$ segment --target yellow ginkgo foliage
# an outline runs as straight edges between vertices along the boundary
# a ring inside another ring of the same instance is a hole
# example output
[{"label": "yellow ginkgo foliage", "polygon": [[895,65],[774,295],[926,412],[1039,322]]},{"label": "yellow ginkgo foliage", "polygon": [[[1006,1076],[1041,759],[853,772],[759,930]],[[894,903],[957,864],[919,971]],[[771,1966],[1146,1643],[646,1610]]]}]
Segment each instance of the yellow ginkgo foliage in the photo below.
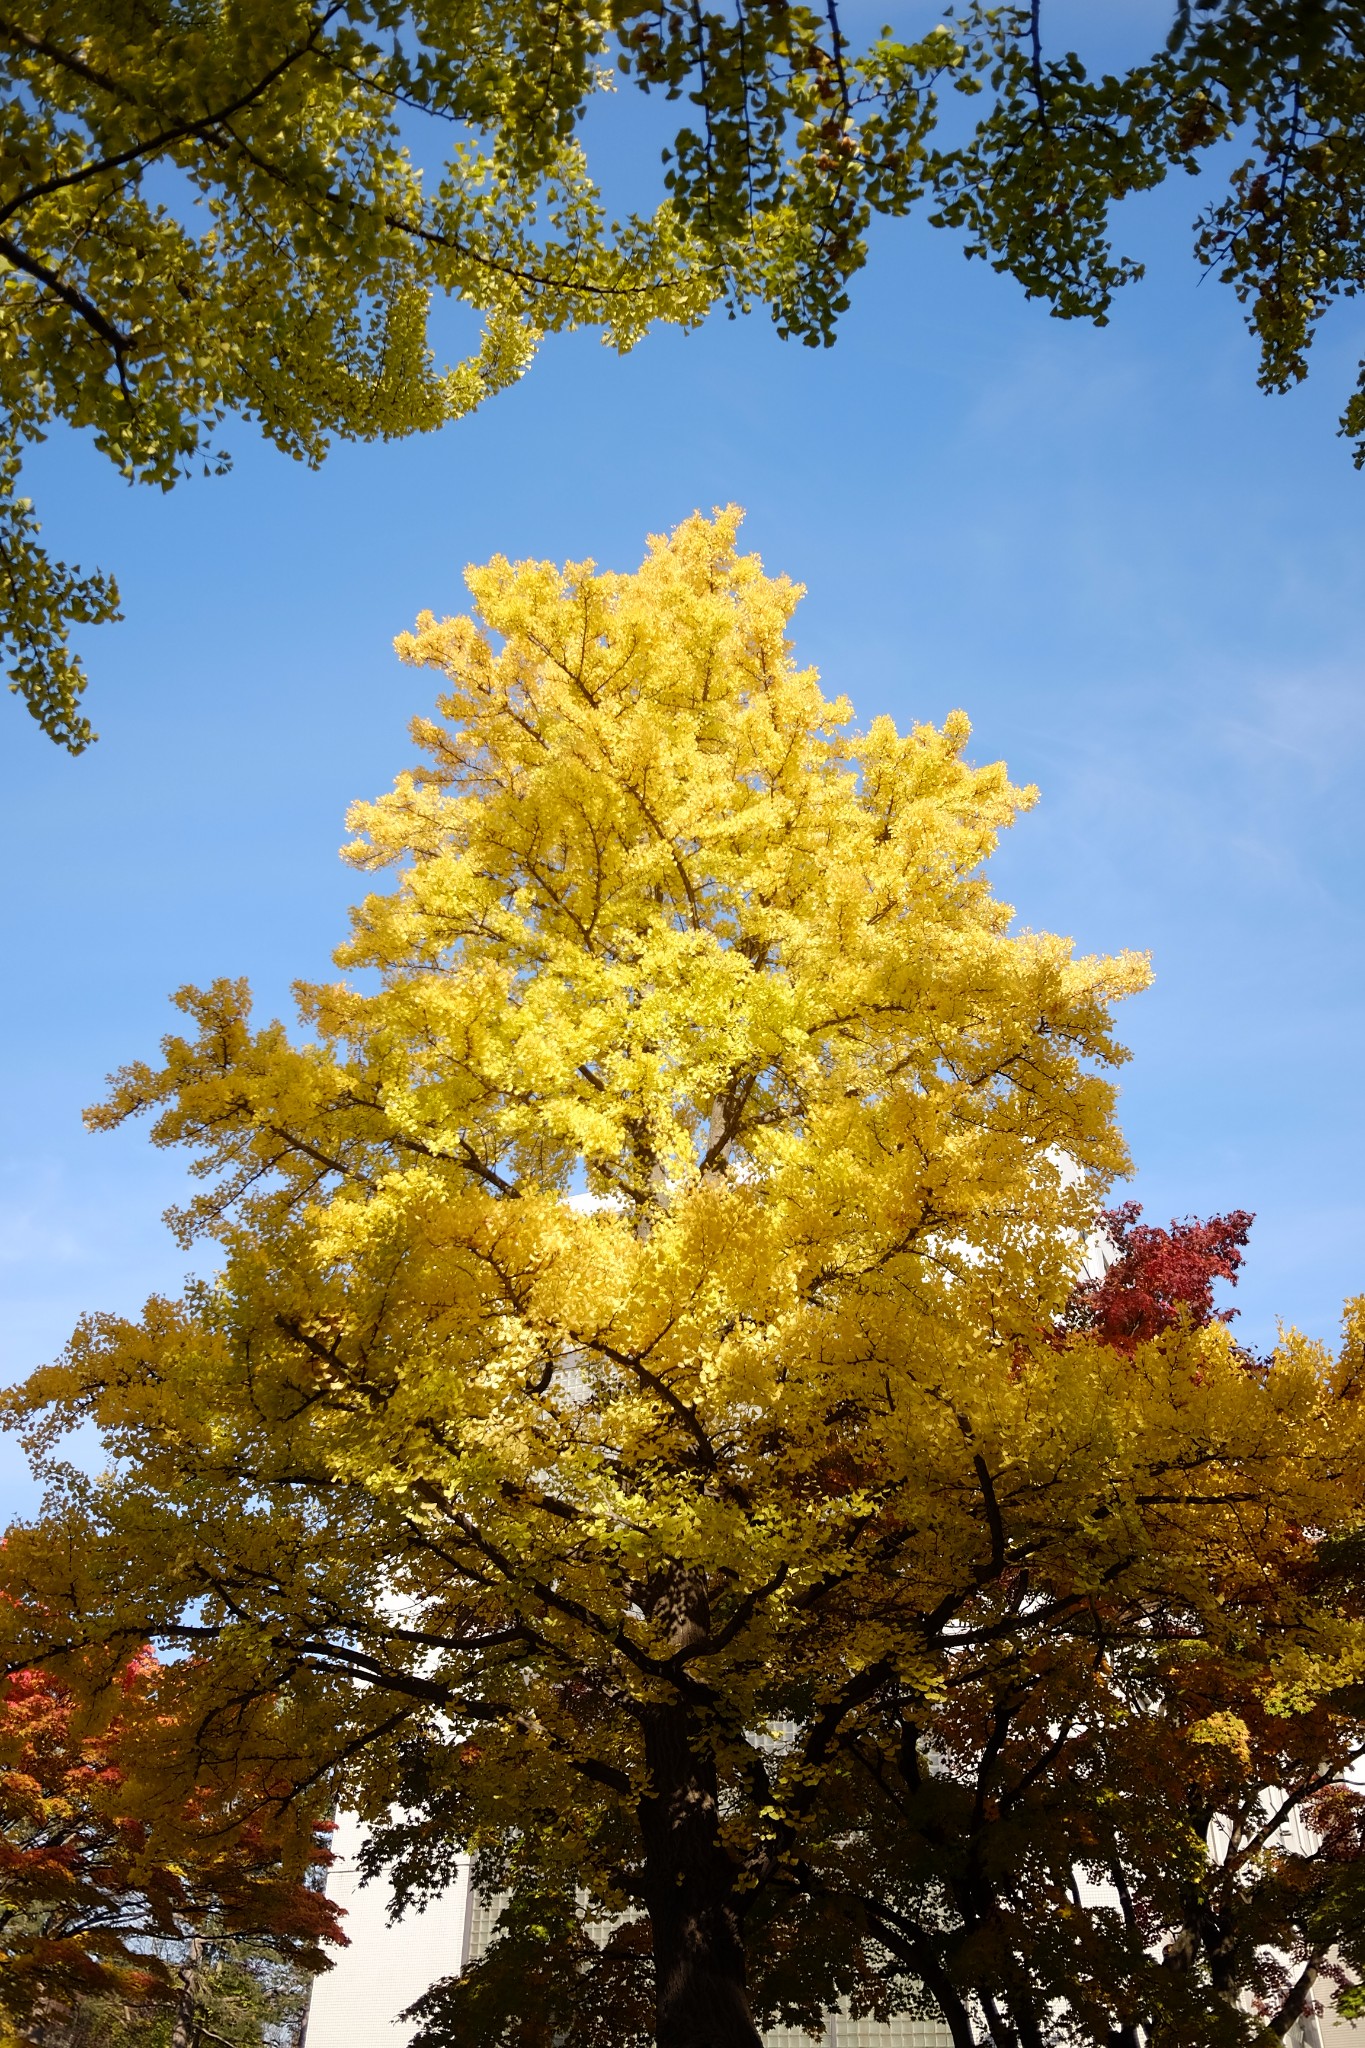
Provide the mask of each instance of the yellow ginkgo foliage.
[{"label": "yellow ginkgo foliage", "polygon": [[1015,930],[982,865],[1030,793],[964,760],[968,722],[854,733],[786,638],[800,590],[736,551],[737,512],[689,519],[630,575],[497,559],[468,576],[478,617],[421,621],[400,652],[441,679],[440,719],[415,728],[426,764],[352,815],[354,864],[396,879],[357,908],[338,983],[299,989],[306,1042],[251,1024],[244,985],[180,992],[195,1031],[118,1075],[96,1127],[150,1110],[155,1142],[189,1146],[207,1186],[177,1221],[220,1242],[222,1272],[131,1322],[96,1317],[15,1400],[40,1445],[91,1417],[116,1463],[102,1485],[60,1477],[42,1523],[11,1532],[3,1556],[16,1658],[154,1639],[191,1648],[175,1680],[203,1704],[193,1770],[275,1756],[282,1775],[330,1771],[411,1894],[440,1883],[460,1847],[587,1914],[647,1916],[661,2048],[752,2048],[743,1923],[768,1883],[795,1870],[801,1828],[839,1734],[889,1683],[935,1697],[974,1627],[998,1642],[1074,1621],[1103,1593],[1114,1642],[1159,1600],[1209,1631],[1304,1517],[1303,1468],[1334,1388],[1315,1354],[1249,1376],[1222,1327],[1177,1333],[1153,1364],[1055,1333],[1104,1189],[1125,1158],[1113,1120],[1111,1003],[1146,979],[1140,959],[1078,960],[1065,940]]}]

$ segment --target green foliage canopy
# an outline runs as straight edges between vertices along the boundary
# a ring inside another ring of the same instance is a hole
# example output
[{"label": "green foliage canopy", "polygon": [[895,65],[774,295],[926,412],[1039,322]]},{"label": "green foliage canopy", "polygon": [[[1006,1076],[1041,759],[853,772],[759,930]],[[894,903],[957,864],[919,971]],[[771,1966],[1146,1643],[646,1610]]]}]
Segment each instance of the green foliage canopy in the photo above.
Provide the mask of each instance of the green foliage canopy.
[{"label": "green foliage canopy", "polygon": [[[522,375],[542,335],[584,325],[626,350],[658,319],[692,327],[714,308],[767,304],[781,332],[815,345],[831,342],[874,216],[903,214],[916,203],[1062,316],[1103,320],[1114,289],[1139,273],[1109,240],[1111,206],[1233,137],[1242,158],[1197,225],[1197,252],[1247,303],[1270,389],[1295,381],[1322,310],[1361,283],[1365,10],[1353,0],[1180,0],[1167,45],[1121,74],[1092,76],[1076,52],[1050,53],[1041,8],[984,7],[897,24],[855,47],[836,11],[774,1],[681,6],[673,0],[474,0],[463,6],[367,0],[10,0],[0,19],[0,629],[12,685],[51,736],[77,752],[94,736],[78,705],[85,679],[68,628],[118,616],[114,583],[49,559],[18,481],[23,452],[59,421],[87,431],[127,477],[167,488],[191,470],[226,466],[218,431],[229,415],[247,419],[296,459],[318,462],[333,437],[383,439],[439,427]],[[679,106],[658,130],[666,166],[661,189],[613,220],[585,143],[585,116],[608,139],[619,116],[602,97],[622,82]],[[470,307],[482,329],[464,361],[442,367],[428,337],[431,307],[444,296]],[[1345,412],[1344,430],[1365,446],[1365,391]],[[971,105],[967,122],[942,120],[944,87]]]}]

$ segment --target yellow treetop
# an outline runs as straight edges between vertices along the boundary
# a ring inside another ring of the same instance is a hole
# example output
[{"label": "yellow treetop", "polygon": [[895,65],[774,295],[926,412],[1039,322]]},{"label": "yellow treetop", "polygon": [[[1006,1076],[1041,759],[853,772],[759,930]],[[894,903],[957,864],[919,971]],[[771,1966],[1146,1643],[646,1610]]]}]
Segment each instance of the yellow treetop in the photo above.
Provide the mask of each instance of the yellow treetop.
[{"label": "yellow treetop", "polygon": [[1138,1359],[1054,1333],[1103,1190],[1125,1159],[1113,1118],[1111,1003],[1146,980],[1140,959],[1077,959],[1065,940],[1017,931],[982,874],[999,832],[1033,796],[964,759],[968,721],[855,734],[786,638],[800,589],[737,552],[734,509],[657,539],[635,575],[497,559],[468,576],[479,617],[421,622],[400,651],[442,678],[441,719],[416,726],[427,764],[352,814],[355,864],[396,878],[357,909],[339,983],[298,990],[309,1041],[251,1027],[244,985],[180,992],[198,1034],[165,1041],[163,1066],[125,1068],[95,1126],[154,1110],[156,1142],[189,1145],[209,1186],[178,1220],[221,1241],[221,1276],[131,1323],[97,1318],[17,1400],[39,1438],[92,1416],[121,1466],[99,1490],[71,1479],[44,1526],[10,1535],[4,1566],[41,1652],[150,1635],[197,1646],[182,1682],[203,1696],[206,1752],[302,1753],[377,1818],[397,1799],[416,1820],[394,1852],[418,1889],[470,1842],[650,1913],[663,2048],[753,2043],[739,1930],[745,1901],[787,1855],[838,1730],[886,1683],[936,1695],[973,1626],[1004,1640],[1087,1615],[1102,1588],[1116,1641],[1160,1601],[1209,1632],[1305,1524],[1304,1447],[1323,1443],[1335,1367],[1297,1354],[1264,1381],[1246,1373],[1223,1329],[1182,1333]]}]

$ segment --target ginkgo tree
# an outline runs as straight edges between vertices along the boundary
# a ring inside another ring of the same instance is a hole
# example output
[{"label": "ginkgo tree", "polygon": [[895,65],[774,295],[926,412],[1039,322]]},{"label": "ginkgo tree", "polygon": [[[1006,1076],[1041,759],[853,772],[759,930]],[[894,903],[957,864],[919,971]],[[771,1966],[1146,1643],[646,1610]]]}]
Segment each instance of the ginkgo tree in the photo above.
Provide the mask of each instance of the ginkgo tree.
[{"label": "ginkgo tree", "polygon": [[[857,2012],[929,2015],[944,2024],[956,2048],[1104,2042],[1108,2048],[1218,2048],[1287,2037],[1314,2003],[1355,2015],[1363,2006],[1360,1904],[1365,1848],[1359,1775],[1365,1732],[1353,1662],[1334,1659],[1365,1613],[1358,1540],[1311,1541],[1293,1527],[1239,1587],[1219,1572],[1220,1626],[1185,1603],[1154,1601],[1144,1614],[1103,1586],[1045,1630],[976,1626],[949,1644],[935,1692],[888,1674],[871,1701],[845,1717],[788,1855],[746,1917],[756,2002],[817,2037],[834,1986]],[[417,2048],[592,2048],[652,2039],[641,1983],[649,1952],[638,1921],[589,1939],[569,1886],[524,1858],[488,1951],[473,1969],[438,1983],[416,2006]],[[1147,1408],[1204,1380],[1188,1339],[1235,1311],[1213,1308],[1214,1283],[1235,1279],[1252,1219],[1243,1212],[1155,1229],[1129,1203],[1101,1217],[1105,1266],[1079,1281],[1053,1340],[1068,1347],[1082,1329],[1126,1356],[1127,1398]],[[1237,1377],[1219,1384],[1219,1407],[1242,1401],[1267,1366],[1243,1350]],[[1331,1464],[1313,1474],[1315,1502],[1350,1500]],[[1359,1315],[1347,1330],[1344,1387],[1359,1359]],[[1012,1604],[1028,1598],[1027,1568],[1008,1573]],[[1339,1367],[1319,1352],[1309,1369],[1328,1377]],[[1253,1515],[1259,1503],[1245,1494],[1224,1504]],[[402,1830],[381,1831],[377,1852],[398,1843]]]},{"label": "ginkgo tree", "polygon": [[[1324,1541],[1292,1527],[1258,1579],[1222,1586],[1219,1630],[1178,1604],[1154,1604],[1140,1626],[1100,1587],[1085,1614],[1033,1638],[981,1632],[954,1647],[938,1696],[888,1682],[870,1710],[847,1721],[803,1837],[803,1866],[776,1889],[771,1913],[785,1944],[844,1951],[851,1991],[870,2010],[931,2004],[959,2046],[1105,2041],[1112,2048],[1201,2048],[1286,2038],[1316,2001],[1355,2015],[1362,2009],[1361,1891],[1365,1861],[1359,1769],[1365,1754],[1365,1722],[1352,1660],[1337,1668],[1330,1645],[1351,1640],[1365,1611],[1357,1537]],[[1148,1407],[1155,1377],[1188,1369],[1190,1336],[1236,1312],[1212,1306],[1215,1282],[1236,1279],[1252,1218],[1244,1212],[1153,1228],[1129,1202],[1101,1218],[1105,1268],[1080,1280],[1056,1336],[1065,1348],[1081,1330],[1125,1354],[1132,1401]],[[428,2003],[460,2016],[477,2012],[482,1986],[472,1981],[448,1985]],[[1244,1350],[1240,1387],[1255,1390],[1269,1367]],[[1346,1329],[1346,1374],[1359,1367],[1359,1312]],[[1317,1502],[1335,1488],[1330,1450],[1315,1479]],[[793,1977],[780,1941],[776,1982]],[[1241,1511],[1254,1517],[1262,1503],[1244,1495]]]},{"label": "ginkgo tree", "polygon": [[[687,521],[630,575],[497,559],[468,577],[479,617],[421,621],[400,651],[441,678],[440,717],[415,726],[426,763],[352,816],[354,863],[396,878],[358,905],[337,982],[297,990],[304,1037],[252,1024],[243,983],[179,993],[192,1030],[116,1076],[97,1128],[150,1112],[156,1143],[188,1146],[204,1187],[174,1220],[218,1245],[221,1269],[133,1320],[94,1316],[9,1405],[52,1474],[43,1519],[11,1532],[3,1553],[11,1659],[73,1675],[144,1640],[190,1648],[182,1680],[200,1701],[183,1773],[269,1767],[354,1804],[405,1901],[441,1886],[459,1853],[609,1939],[633,1915],[647,1926],[655,2037],[663,2048],[754,2048],[746,1932],[802,1871],[841,1737],[893,1687],[938,1698],[965,1646],[1070,1641],[1099,1607],[1114,1644],[1139,1640],[1158,1607],[1213,1643],[1306,1523],[1336,1532],[1358,1511],[1359,1423],[1352,1370],[1297,1351],[1253,1377],[1224,1326],[1180,1327],[1151,1369],[1089,1332],[1056,1341],[1105,1189],[1126,1160],[1114,1119],[1112,1003],[1146,981],[1142,959],[1077,959],[1068,941],[1015,928],[982,866],[1030,794],[965,759],[968,723],[855,731],[788,643],[798,589],[737,550],[734,511]],[[855,1964],[834,1946],[801,1956],[792,1993],[754,1973],[757,2007],[828,2002]],[[93,1424],[115,1462],[98,1485],[55,1463],[64,1430]],[[1365,1644],[1339,1628],[1330,1643],[1336,1682]],[[1293,1643],[1306,1695],[1317,1670],[1301,1625]]]},{"label": "ginkgo tree", "polygon": [[[584,327],[625,351],[658,320],[693,328],[714,308],[767,307],[782,333],[814,346],[832,342],[877,219],[916,207],[1063,317],[1105,321],[1114,294],[1143,268],[1112,245],[1114,208],[1173,173],[1215,172],[1195,226],[1195,254],[1238,294],[1259,344],[1262,385],[1281,391],[1305,375],[1311,340],[1330,305],[1359,291],[1365,271],[1361,112],[1365,99],[1365,11],[1358,0],[1177,0],[1152,23],[1155,45],[1111,71],[1043,4],[890,10],[889,24],[826,4],[657,5],[651,0],[494,0],[414,7],[401,0],[10,0],[0,22],[0,658],[35,718],[76,753],[95,736],[79,705],[86,677],[70,628],[118,617],[118,590],[107,572],[83,572],[48,553],[21,475],[25,455],[59,423],[89,436],[125,477],[161,488],[231,462],[227,420],[244,421],[293,458],[318,463],[334,440],[406,437],[458,419],[521,377],[546,335]],[[1365,456],[1365,387],[1349,399],[1341,425]],[[653,119],[625,118],[624,92],[646,94]],[[432,323],[442,299],[463,309],[462,323]],[[629,199],[615,219],[604,186]]]}]

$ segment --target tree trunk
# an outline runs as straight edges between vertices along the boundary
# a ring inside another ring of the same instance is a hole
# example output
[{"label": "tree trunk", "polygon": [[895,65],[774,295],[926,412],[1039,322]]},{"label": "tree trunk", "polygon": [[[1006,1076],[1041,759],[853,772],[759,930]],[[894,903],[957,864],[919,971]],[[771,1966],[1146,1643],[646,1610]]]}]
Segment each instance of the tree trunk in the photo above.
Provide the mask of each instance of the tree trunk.
[{"label": "tree trunk", "polygon": [[978,1994],[994,2048],[1018,2048],[1017,2035],[1014,2028],[1003,2014],[993,1996],[982,1989]]},{"label": "tree trunk", "polygon": [[720,1841],[716,1773],[689,1708],[664,1703],[646,1709],[645,1746],[651,1790],[638,1809],[645,1850],[645,1895],[652,1927],[656,1981],[656,2040],[659,2048],[762,2048],[746,1994],[744,1945],[735,1894],[735,1871]]},{"label": "tree trunk", "polygon": [[1282,2040],[1303,2013],[1314,1984],[1320,1973],[1319,1960],[1315,1958],[1307,1962],[1280,2009],[1269,2023],[1270,2032]]},{"label": "tree trunk", "polygon": [[978,2048],[977,2034],[955,1980],[939,1949],[901,1912],[890,1921],[880,1900],[868,1894],[855,1901],[876,1939],[890,1954],[914,1972],[936,2002],[956,2048]]},{"label": "tree trunk", "polygon": [[197,1936],[191,1938],[187,1944],[186,1957],[179,1970],[180,1982],[170,2048],[194,2048],[198,2029],[198,1993],[203,1944]]}]

